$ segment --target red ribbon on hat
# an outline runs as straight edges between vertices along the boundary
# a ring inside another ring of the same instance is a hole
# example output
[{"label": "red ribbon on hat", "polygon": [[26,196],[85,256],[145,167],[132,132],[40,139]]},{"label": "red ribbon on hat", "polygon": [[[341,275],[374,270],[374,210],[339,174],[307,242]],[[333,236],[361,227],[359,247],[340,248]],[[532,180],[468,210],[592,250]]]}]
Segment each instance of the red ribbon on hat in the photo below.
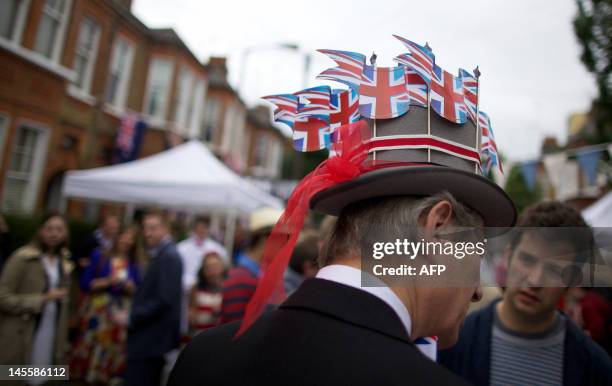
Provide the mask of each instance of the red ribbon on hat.
[{"label": "red ribbon on hat", "polygon": [[364,164],[369,151],[365,145],[365,139],[370,139],[366,132],[370,129],[364,120],[339,127],[341,142],[335,145],[336,155],[322,162],[297,185],[288,201],[285,210],[275,226],[266,242],[264,249],[264,255],[261,265],[263,274],[253,296],[247,306],[244,318],[235,337],[242,335],[259,317],[268,303],[282,300],[285,296],[283,281],[283,274],[287,267],[308,211],[311,198],[318,192],[337,184],[357,177],[369,169]]}]

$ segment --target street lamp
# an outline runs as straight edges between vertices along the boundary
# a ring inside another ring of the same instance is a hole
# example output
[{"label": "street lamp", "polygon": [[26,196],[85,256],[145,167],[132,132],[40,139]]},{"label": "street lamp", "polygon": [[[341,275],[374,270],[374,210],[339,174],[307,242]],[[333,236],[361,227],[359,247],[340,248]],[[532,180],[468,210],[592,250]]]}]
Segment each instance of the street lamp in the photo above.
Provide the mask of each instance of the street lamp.
[{"label": "street lamp", "polygon": [[311,54],[306,52],[302,54],[300,51],[299,45],[294,43],[277,43],[279,44],[268,45],[264,45],[248,47],[243,50],[240,74],[237,86],[237,91],[243,91],[247,66],[247,61],[249,54],[255,51],[270,49],[282,49],[294,51],[303,55],[304,62],[303,71],[303,77],[302,81],[303,87],[305,89],[308,83],[308,78],[310,70],[311,60]]}]

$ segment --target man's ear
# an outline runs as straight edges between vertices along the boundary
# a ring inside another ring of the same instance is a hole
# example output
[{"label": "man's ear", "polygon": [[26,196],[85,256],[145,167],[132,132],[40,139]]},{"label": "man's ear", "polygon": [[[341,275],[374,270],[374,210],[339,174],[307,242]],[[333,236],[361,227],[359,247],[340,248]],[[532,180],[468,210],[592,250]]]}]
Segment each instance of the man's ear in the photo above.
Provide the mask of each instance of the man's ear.
[{"label": "man's ear", "polygon": [[451,203],[446,200],[441,200],[432,207],[427,214],[422,217],[421,225],[424,229],[425,236],[428,238],[433,238],[433,235],[437,233],[438,230],[444,227],[449,226],[453,216],[453,208]]}]

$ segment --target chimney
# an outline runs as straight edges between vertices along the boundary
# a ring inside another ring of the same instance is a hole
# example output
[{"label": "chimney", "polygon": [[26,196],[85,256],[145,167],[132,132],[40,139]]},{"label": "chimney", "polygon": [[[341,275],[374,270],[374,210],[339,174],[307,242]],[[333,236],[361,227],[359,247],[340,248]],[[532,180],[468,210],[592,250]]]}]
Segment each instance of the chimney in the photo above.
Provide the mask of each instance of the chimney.
[{"label": "chimney", "polygon": [[211,82],[219,84],[220,83],[227,83],[227,71],[228,73],[226,62],[226,57],[210,57],[209,61],[207,65],[208,75]]}]

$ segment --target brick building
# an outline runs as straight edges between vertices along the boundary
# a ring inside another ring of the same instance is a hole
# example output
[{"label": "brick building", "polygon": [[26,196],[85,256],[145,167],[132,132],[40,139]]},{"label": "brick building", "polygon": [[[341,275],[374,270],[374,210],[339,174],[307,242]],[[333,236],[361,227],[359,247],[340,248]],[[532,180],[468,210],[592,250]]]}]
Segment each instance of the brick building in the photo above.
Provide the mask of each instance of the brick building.
[{"label": "brick building", "polygon": [[[170,144],[193,138],[199,138],[209,143],[211,148],[239,172],[248,173],[249,165],[250,131],[246,129],[247,108],[226,81],[209,83],[207,69],[215,68],[216,58],[207,67],[201,63],[172,29],[152,29],[147,27],[130,12],[131,0],[3,0],[0,4],[0,210],[28,213],[38,210],[58,207],[63,174],[68,170],[102,166],[110,163],[116,133],[121,119],[130,113],[138,113],[148,124],[139,156],[146,156],[166,149]],[[69,212],[76,213],[83,209],[81,203],[71,202]],[[227,71],[223,62],[222,71]]]},{"label": "brick building", "polygon": [[271,123],[270,116],[271,112],[269,108],[265,106],[258,106],[248,110],[246,125],[253,139],[250,143],[247,166],[249,175],[258,178],[277,180],[281,177],[281,168],[283,156],[286,146],[290,141],[279,132]]}]

